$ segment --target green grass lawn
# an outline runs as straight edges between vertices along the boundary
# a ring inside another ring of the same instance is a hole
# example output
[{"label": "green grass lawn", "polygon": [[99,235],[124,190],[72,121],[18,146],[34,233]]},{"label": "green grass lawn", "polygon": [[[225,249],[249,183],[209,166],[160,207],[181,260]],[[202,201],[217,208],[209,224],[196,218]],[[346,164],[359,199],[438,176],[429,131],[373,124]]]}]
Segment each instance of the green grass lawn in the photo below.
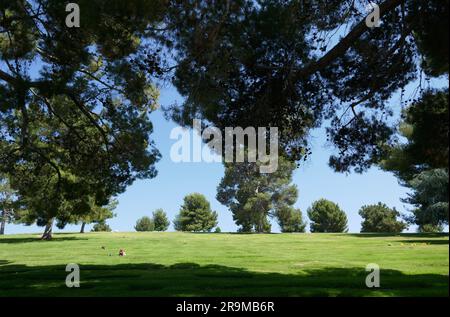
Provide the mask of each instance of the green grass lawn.
[{"label": "green grass lawn", "polygon": [[[224,234],[164,233],[110,233],[56,234],[52,241],[39,241],[37,235],[11,235],[0,237],[0,296],[222,296],[448,296],[449,254],[448,235],[418,234],[387,235],[361,234]],[[65,266],[69,263],[78,263],[81,269],[81,288],[67,288],[65,284]],[[377,263],[381,269],[381,288],[369,289],[365,286],[366,268],[367,263]],[[118,257],[119,248],[124,248],[128,254],[124,257]]]}]

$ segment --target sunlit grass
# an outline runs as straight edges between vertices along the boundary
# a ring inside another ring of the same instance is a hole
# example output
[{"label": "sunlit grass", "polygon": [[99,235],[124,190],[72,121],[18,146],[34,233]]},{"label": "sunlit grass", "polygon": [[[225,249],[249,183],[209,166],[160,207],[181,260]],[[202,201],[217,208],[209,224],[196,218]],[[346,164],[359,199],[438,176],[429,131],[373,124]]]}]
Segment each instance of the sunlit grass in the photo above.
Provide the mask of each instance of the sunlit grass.
[{"label": "sunlit grass", "polygon": [[[449,253],[448,244],[448,235],[418,235],[414,234],[396,235],[320,234],[224,234],[166,233],[151,232],[147,233],[110,233],[56,234],[53,241],[40,241],[37,235],[11,235],[0,237],[0,296],[215,296],[448,296]],[[67,288],[65,284],[65,266],[69,263],[78,263],[81,269],[81,288]],[[369,289],[365,286],[366,268],[367,263],[377,263],[381,269],[381,288]],[[118,253],[121,248],[126,250],[127,256],[119,258]]]}]

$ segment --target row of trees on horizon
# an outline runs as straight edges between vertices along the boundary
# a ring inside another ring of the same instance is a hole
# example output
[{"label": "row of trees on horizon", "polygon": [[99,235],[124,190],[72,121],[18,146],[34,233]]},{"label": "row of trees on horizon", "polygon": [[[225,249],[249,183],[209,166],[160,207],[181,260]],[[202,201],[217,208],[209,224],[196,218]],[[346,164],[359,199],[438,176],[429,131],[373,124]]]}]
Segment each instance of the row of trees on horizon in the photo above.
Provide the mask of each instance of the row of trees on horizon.
[{"label": "row of trees on horizon", "polygon": [[[221,229],[218,226],[218,214],[210,208],[210,204],[204,195],[198,193],[194,193],[186,196],[178,214],[173,221],[174,227],[176,231],[190,232],[213,232],[220,233]],[[321,199],[316,201],[308,208],[307,213],[310,223],[310,232],[338,233],[348,231],[346,213],[334,202],[325,199]],[[359,214],[363,219],[361,226],[361,232],[395,233],[399,233],[407,228],[407,223],[399,220],[400,213],[394,208],[390,208],[384,204],[380,203],[372,205],[365,205],[359,210]],[[134,229],[139,232],[150,231],[166,231],[170,225],[170,221],[163,209],[158,209],[153,212],[152,217],[145,216],[137,220]],[[273,216],[277,219],[281,232],[285,233],[298,232],[306,232],[307,223],[304,219],[301,211],[297,208],[295,212],[287,215],[283,214],[284,210]],[[249,221],[253,222],[253,228],[249,230],[240,227],[237,232],[247,233],[251,232],[266,233],[271,232],[270,223],[256,215]],[[94,231],[112,231],[109,227],[104,230],[97,230],[94,227]]]},{"label": "row of trees on horizon", "polygon": [[[239,232],[247,233],[251,232],[264,233],[271,233],[271,225],[269,219],[275,219],[280,227],[281,232],[305,232],[307,224],[300,209],[293,207],[297,199],[297,187],[291,183],[291,170],[295,167],[292,163],[281,159],[279,170],[272,175],[261,174],[256,170],[258,166],[245,163],[240,163],[228,165],[223,179],[218,187],[217,199],[230,208]],[[186,196],[179,212],[173,222],[176,231],[199,232],[210,232],[215,228],[215,232],[220,232],[217,220],[217,212],[211,210],[210,203],[203,194],[194,193]],[[427,211],[417,209],[410,215],[402,215],[394,208],[390,208],[381,202],[375,205],[362,206],[358,213],[363,219],[361,226],[361,232],[373,232],[398,233],[403,231],[411,224],[417,223],[417,217]],[[312,204],[307,211],[311,232],[347,232],[347,217],[345,212],[334,202],[324,199],[320,199]],[[56,226],[62,230],[67,223],[81,225],[80,233],[84,233],[86,224],[94,224],[91,232],[112,231],[106,220],[115,217],[114,209],[117,205],[117,201],[113,200],[107,205],[102,207],[96,206],[91,213],[82,216],[70,215],[64,219],[57,219]],[[413,203],[417,196],[427,199],[437,195],[444,188],[448,174],[441,172],[436,175],[436,171],[429,176],[421,175],[425,182],[419,182],[418,190],[408,198],[405,202]],[[166,231],[170,224],[167,214],[160,208],[153,212],[152,217],[144,217],[138,220],[135,227],[135,231]],[[0,187],[2,214],[0,234],[4,233],[6,222],[14,222],[14,217],[7,217],[20,202],[15,199],[14,192],[6,182],[1,182]],[[419,224],[418,232],[439,232],[443,230],[442,222],[426,223]],[[33,224],[27,221],[27,210],[21,210],[14,216],[21,221],[15,223]],[[247,177],[242,177],[244,171]],[[238,198],[244,202],[239,202]]]}]

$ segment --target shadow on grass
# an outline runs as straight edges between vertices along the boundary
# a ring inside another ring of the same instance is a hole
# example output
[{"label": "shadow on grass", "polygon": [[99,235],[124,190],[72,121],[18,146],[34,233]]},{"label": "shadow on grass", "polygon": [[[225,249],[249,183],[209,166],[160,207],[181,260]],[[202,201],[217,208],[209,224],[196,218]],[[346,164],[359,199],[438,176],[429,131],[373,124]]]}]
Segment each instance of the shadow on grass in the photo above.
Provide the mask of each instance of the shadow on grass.
[{"label": "shadow on grass", "polygon": [[448,245],[450,241],[446,240],[442,240],[424,239],[410,239],[408,240],[399,240],[398,242],[404,243],[407,244],[422,244],[439,245]]},{"label": "shadow on grass", "polygon": [[369,289],[365,286],[366,272],[364,267],[344,268],[326,268],[300,271],[296,274],[286,274],[250,271],[240,268],[217,265],[207,265],[201,266],[195,263],[178,263],[171,265],[150,264],[84,265],[80,265],[81,273],[81,288],[66,288],[65,283],[66,276],[65,265],[41,266],[31,266],[12,264],[0,265],[0,296],[448,296],[449,276],[436,274],[420,274],[410,275],[394,270],[381,270],[381,288]]},{"label": "shadow on grass", "polygon": [[183,233],[197,235],[213,235],[211,234],[218,235],[222,235],[220,234],[229,235],[278,235],[281,233],[273,232],[188,232],[184,231]]},{"label": "shadow on grass", "polygon": [[59,234],[58,235],[54,235],[54,237],[50,240],[41,240],[39,236],[33,237],[24,237],[4,238],[0,238],[0,244],[7,244],[26,243],[48,243],[57,242],[68,241],[83,240],[87,240],[88,238],[77,237],[69,236],[63,236]]},{"label": "shadow on grass", "polygon": [[348,233],[346,234],[342,234],[342,235],[358,237],[363,238],[369,238],[388,237],[404,237],[425,238],[438,238],[447,237],[450,235],[447,233]]}]

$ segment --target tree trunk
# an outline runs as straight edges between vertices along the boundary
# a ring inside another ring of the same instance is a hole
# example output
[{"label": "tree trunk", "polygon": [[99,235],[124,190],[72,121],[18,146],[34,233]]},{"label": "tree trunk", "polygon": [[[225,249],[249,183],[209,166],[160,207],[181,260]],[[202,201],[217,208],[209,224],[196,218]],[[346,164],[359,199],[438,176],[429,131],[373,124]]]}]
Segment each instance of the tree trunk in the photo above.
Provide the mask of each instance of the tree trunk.
[{"label": "tree trunk", "polygon": [[46,226],[43,234],[41,238],[43,240],[51,240],[52,238],[52,231],[53,223],[53,219],[54,218],[50,219]]},{"label": "tree trunk", "polygon": [[81,229],[80,228],[80,233],[84,233],[86,223],[84,222],[82,222]]},{"label": "tree trunk", "polygon": [[4,235],[5,228],[7,215],[6,214],[6,210],[3,210],[1,217],[0,230],[0,235]]}]

